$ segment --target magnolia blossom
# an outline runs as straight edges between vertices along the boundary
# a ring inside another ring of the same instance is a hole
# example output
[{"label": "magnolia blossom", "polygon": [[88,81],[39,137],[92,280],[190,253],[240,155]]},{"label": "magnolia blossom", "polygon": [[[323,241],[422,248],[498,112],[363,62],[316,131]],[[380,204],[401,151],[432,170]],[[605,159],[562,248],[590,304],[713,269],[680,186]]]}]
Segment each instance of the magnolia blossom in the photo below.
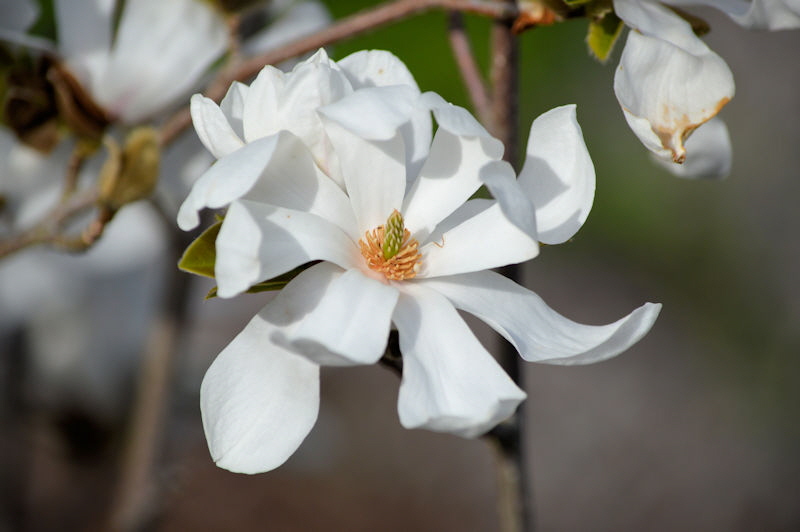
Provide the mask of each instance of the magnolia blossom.
[{"label": "magnolia blossom", "polygon": [[[662,160],[669,162],[668,167],[678,175],[698,177],[724,177],[730,169],[731,147],[726,126],[719,121],[713,126],[702,127],[697,139],[689,138],[692,132],[713,118],[734,95],[735,89],[732,73],[724,60],[695,35],[690,24],[668,6],[710,5],[723,11],[738,23],[748,28],[777,30],[800,27],[800,2],[793,0],[669,0],[662,2],[651,0],[614,0],[614,12],[631,28],[615,75],[614,89],[628,124],[643,144]],[[686,160],[688,168],[680,168]]]},{"label": "magnolia blossom", "polygon": [[[384,354],[390,330],[396,329],[404,364],[397,409],[402,426],[476,437],[510,415],[525,396],[471,332],[457,310],[475,315],[509,340],[526,360],[562,364],[585,364],[609,358],[628,348],[650,329],[661,306],[648,303],[611,325],[589,326],[572,322],[553,311],[534,293],[489,269],[536,257],[540,241],[555,244],[570,238],[586,219],[593,200],[595,176],[572,106],[557,108],[539,117],[532,125],[525,166],[517,182],[511,166],[501,160],[504,147],[467,112],[432,93],[421,93],[402,62],[387,52],[359,52],[335,64],[320,52],[286,76],[267,67],[252,86],[236,85],[220,106],[195,96],[192,115],[200,138],[219,159],[198,181],[181,210],[179,221],[184,230],[196,226],[199,208],[229,206],[216,241],[215,273],[220,297],[236,296],[257,282],[309,265],[272,299],[214,361],[203,380],[200,405],[211,456],[220,467],[243,473],[263,472],[279,466],[295,451],[316,421],[319,404],[319,367],[373,364]],[[484,183],[496,199],[468,199]],[[431,112],[439,126],[431,142],[429,138]]]}]

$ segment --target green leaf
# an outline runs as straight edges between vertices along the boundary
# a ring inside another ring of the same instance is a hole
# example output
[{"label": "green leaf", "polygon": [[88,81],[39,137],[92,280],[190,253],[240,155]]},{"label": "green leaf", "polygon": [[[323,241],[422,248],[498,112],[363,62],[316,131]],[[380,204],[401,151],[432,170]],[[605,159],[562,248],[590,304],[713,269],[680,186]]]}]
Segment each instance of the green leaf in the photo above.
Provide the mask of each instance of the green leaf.
[{"label": "green leaf", "polygon": [[601,17],[590,20],[587,38],[587,43],[593,55],[603,63],[608,59],[624,25],[623,21],[614,13],[609,11]]},{"label": "green leaf", "polygon": [[[285,287],[288,283],[303,271],[320,262],[321,261],[313,261],[302,265],[288,272],[269,280],[263,281],[252,286],[245,293],[259,293],[269,291],[275,291],[280,290]],[[217,296],[217,287],[213,287],[206,296],[205,299],[211,299]]]},{"label": "green leaf", "polygon": [[211,278],[215,278],[214,269],[216,255],[215,242],[221,226],[222,222],[218,221],[207,229],[195,240],[190,244],[184,252],[178,264],[178,268],[187,272]]}]

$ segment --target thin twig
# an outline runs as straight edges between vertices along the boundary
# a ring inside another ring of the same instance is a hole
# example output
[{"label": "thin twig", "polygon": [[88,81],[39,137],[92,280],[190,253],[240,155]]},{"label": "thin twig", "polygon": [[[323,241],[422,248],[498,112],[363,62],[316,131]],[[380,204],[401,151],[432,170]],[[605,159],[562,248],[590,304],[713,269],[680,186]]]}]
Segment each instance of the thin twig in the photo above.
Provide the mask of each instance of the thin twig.
[{"label": "thin twig", "polygon": [[87,156],[87,151],[79,142],[74,148],[68,161],[65,173],[64,186],[62,194],[62,200],[65,199],[74,194],[77,189],[79,174]]},{"label": "thin twig", "polygon": [[[398,1],[380,5],[345,18],[311,35],[301,38],[279,48],[263,53],[244,61],[229,73],[221,73],[204,94],[213,100],[220,101],[233,81],[244,81],[256,75],[265,65],[276,64],[333,43],[354,37],[365,32],[427,10],[438,8],[477,14],[500,20],[512,21],[518,13],[514,2],[506,3],[487,0],[396,0]],[[161,129],[161,138],[162,146],[168,144],[190,125],[191,119],[188,107],[184,108],[171,117]]]},{"label": "thin twig", "polygon": [[20,233],[0,242],[0,259],[13,253],[33,245],[48,243],[58,243],[65,237],[61,234],[61,230],[68,221],[96,204],[98,197],[98,190],[92,189],[71,197],[66,201],[56,206],[47,216],[34,226]]},{"label": "thin twig", "polygon": [[490,99],[485,82],[476,61],[467,35],[464,26],[462,12],[451,11],[448,18],[448,34],[451,47],[473,107],[480,121],[486,125],[492,118],[492,111]]},{"label": "thin twig", "polygon": [[[533,529],[533,520],[530,508],[530,486],[527,474],[523,433],[523,403],[512,418],[491,433],[497,443],[498,503],[501,530],[512,532],[529,531]],[[492,93],[492,120],[490,128],[494,135],[504,142],[505,148],[504,158],[513,165],[517,165],[518,135],[517,119],[518,109],[518,43],[512,31],[512,22],[508,20],[496,20],[492,27],[492,50],[491,71]],[[520,357],[510,343],[503,341],[500,356],[501,363],[513,380],[524,390],[523,374]],[[501,273],[515,281],[520,280],[521,270],[514,264],[501,269]],[[498,3],[512,4],[515,0],[498,0]]]}]

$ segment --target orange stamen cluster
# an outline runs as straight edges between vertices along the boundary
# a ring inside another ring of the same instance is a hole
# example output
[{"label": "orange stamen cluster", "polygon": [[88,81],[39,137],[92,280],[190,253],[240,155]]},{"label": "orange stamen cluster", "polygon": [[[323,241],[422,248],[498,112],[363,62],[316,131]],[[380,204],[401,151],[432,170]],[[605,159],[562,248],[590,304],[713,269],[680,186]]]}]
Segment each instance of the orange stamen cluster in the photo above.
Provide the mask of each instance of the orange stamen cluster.
[{"label": "orange stamen cluster", "polygon": [[420,260],[422,255],[418,251],[418,241],[410,237],[410,232],[404,228],[402,243],[398,252],[389,258],[384,258],[383,246],[385,234],[385,226],[381,225],[371,231],[366,231],[364,239],[358,240],[362,256],[366,259],[367,264],[371,269],[382,273],[389,280],[402,280],[411,279],[415,277],[419,268]]}]

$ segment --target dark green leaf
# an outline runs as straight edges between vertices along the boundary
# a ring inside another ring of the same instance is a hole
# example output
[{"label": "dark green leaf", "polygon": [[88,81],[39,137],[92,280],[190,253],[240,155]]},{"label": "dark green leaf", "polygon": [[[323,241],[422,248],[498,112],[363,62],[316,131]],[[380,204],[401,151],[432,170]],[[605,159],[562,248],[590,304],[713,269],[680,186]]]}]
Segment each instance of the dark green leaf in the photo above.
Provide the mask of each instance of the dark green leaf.
[{"label": "dark green leaf", "polygon": [[602,17],[590,20],[587,38],[587,43],[593,55],[604,63],[609,57],[615,43],[620,35],[624,25],[623,21],[612,12],[607,12]]},{"label": "dark green leaf", "polygon": [[218,221],[207,229],[194,241],[188,246],[180,260],[178,266],[181,270],[203,276],[213,278],[215,277],[214,270],[216,255],[215,246],[215,242],[221,226],[222,222]]}]

